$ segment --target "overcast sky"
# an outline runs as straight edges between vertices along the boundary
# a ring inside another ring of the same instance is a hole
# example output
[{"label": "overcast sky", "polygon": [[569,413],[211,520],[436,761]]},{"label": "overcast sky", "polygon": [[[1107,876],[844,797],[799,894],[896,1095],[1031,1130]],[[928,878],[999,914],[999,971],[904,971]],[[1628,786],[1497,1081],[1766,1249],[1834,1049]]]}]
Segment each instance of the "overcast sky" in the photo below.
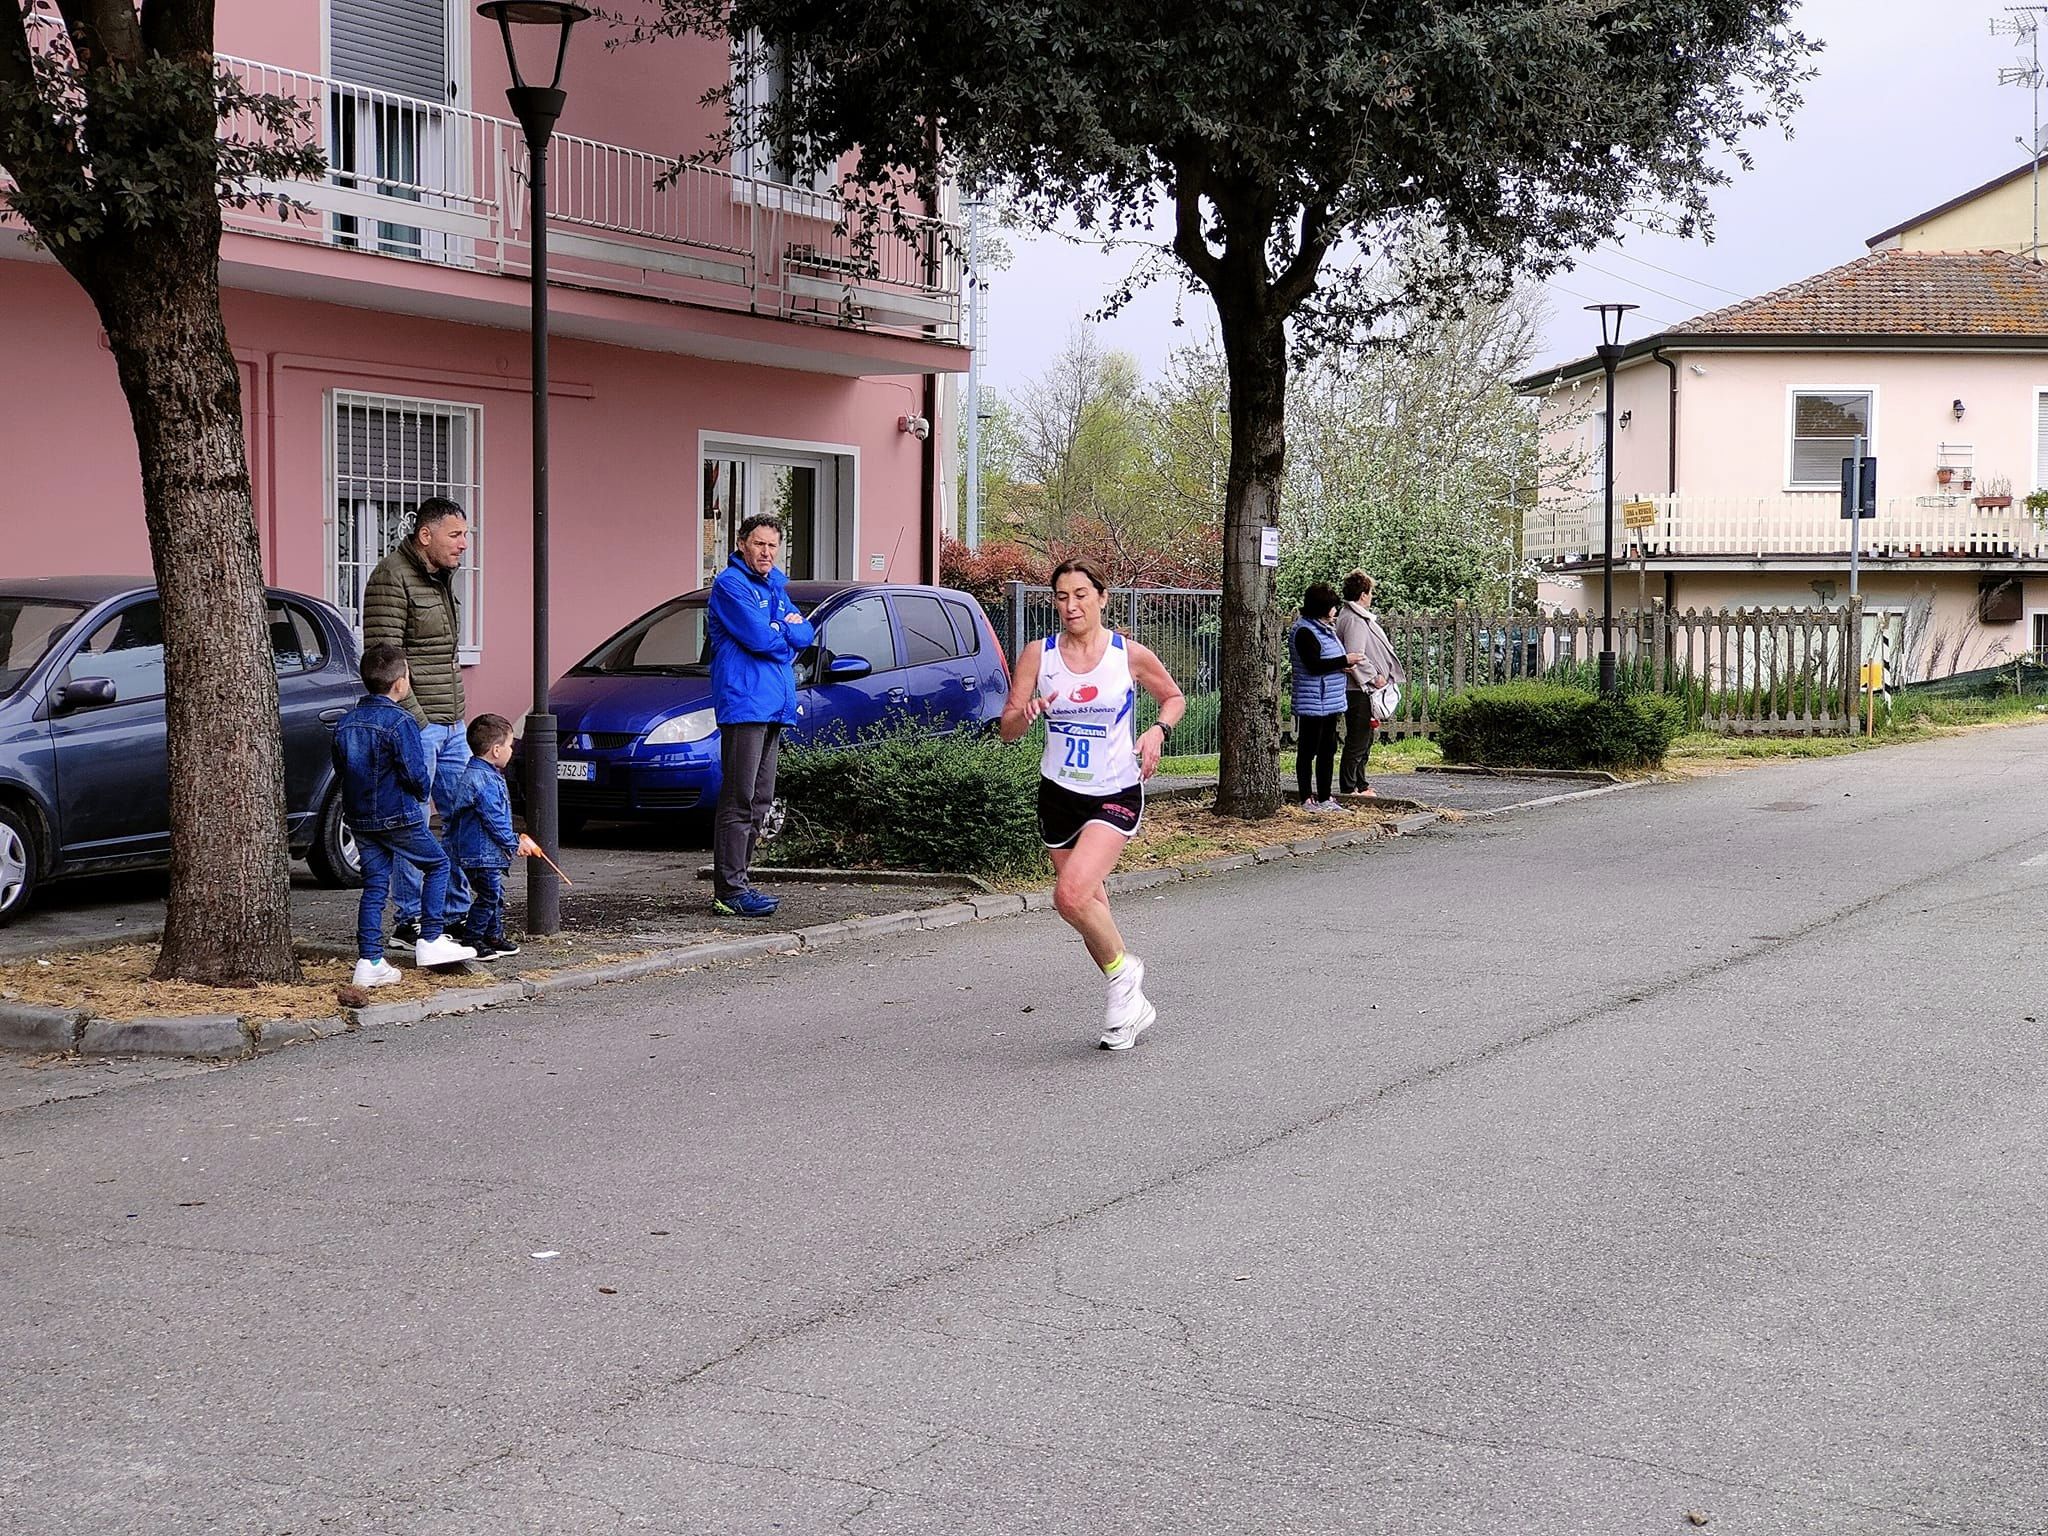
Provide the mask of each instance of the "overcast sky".
[{"label": "overcast sky", "polygon": [[[1864,239],[2024,163],[2034,107],[2024,86],[1996,84],[1999,68],[2027,62],[2012,38],[1991,36],[1989,22],[2003,7],[1940,0],[1805,0],[1798,25],[1826,43],[1789,140],[1772,130],[1751,136],[1755,167],[1716,193],[1713,243],[1684,242],[1638,233],[1585,254],[1575,269],[1546,285],[1548,312],[1539,364],[1584,355],[1597,340],[1597,322],[1581,308],[1594,300],[1637,303],[1625,340],[1667,328],[1709,309],[1763,292],[1865,254]],[[1042,237],[1025,242],[1013,235],[1014,263],[991,278],[984,381],[1011,393],[1044,371],[1073,328],[1129,268],[1131,259]],[[1206,296],[1182,298],[1183,328],[1174,328],[1175,287],[1158,284],[1098,331],[1103,344],[1133,353],[1148,376],[1156,376],[1170,348],[1213,327]]]}]

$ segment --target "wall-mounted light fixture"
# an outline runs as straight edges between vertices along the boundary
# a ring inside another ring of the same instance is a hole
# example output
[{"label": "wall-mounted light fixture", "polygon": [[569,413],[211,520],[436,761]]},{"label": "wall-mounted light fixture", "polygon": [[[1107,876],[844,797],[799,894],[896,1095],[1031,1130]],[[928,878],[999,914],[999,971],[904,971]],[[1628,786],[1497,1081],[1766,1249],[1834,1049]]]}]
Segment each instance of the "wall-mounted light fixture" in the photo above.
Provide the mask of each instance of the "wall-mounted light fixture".
[{"label": "wall-mounted light fixture", "polygon": [[905,415],[899,418],[899,429],[921,441],[928,439],[931,431],[930,421],[922,415]]},{"label": "wall-mounted light fixture", "polygon": [[1690,371],[1696,376],[1705,377],[1707,372],[1706,368],[1702,365],[1695,363],[1689,365]]},{"label": "wall-mounted light fixture", "polygon": [[1632,420],[1632,410],[1625,410],[1620,415],[1617,422],[1617,427],[1621,429],[1626,429],[1630,424]]},{"label": "wall-mounted light fixture", "polygon": [[1960,420],[1965,416],[1965,402],[1960,398],[1954,398],[1952,406],[1953,414],[1955,419]]}]

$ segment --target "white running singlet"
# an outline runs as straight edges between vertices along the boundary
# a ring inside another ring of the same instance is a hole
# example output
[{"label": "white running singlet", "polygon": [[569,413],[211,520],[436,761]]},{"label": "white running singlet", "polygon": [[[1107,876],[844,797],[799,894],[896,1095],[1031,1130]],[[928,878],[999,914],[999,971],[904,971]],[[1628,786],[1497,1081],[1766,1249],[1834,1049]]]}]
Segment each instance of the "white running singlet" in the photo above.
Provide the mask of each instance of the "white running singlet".
[{"label": "white running singlet", "polygon": [[1100,662],[1090,672],[1072,672],[1060,654],[1057,635],[1046,637],[1040,660],[1037,689],[1045,701],[1046,743],[1041,769],[1043,777],[1082,795],[1104,796],[1138,785],[1141,776],[1134,743],[1135,692],[1123,635],[1112,633]]}]

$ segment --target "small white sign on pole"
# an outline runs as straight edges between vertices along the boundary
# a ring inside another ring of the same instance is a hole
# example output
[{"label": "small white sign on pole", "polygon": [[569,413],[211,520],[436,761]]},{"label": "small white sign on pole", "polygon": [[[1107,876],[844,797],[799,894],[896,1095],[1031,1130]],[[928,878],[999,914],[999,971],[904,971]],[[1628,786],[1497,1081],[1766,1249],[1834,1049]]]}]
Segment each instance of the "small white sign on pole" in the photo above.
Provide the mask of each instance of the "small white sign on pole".
[{"label": "small white sign on pole", "polygon": [[1277,567],[1279,563],[1279,529],[1275,527],[1262,527],[1261,532],[1261,545],[1260,564],[1266,567]]}]

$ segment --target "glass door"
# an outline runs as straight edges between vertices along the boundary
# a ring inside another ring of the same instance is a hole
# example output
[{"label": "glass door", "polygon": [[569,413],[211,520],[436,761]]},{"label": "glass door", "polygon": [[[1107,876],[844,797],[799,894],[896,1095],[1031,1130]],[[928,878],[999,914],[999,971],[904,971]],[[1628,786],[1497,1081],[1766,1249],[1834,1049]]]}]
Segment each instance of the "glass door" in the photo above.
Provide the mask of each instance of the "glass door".
[{"label": "glass door", "polygon": [[702,467],[704,485],[702,567],[706,583],[723,567],[737,545],[739,527],[749,517],[764,512],[780,518],[785,531],[779,564],[791,580],[830,580],[839,577],[839,548],[835,461],[829,457],[718,449],[706,454]]}]

